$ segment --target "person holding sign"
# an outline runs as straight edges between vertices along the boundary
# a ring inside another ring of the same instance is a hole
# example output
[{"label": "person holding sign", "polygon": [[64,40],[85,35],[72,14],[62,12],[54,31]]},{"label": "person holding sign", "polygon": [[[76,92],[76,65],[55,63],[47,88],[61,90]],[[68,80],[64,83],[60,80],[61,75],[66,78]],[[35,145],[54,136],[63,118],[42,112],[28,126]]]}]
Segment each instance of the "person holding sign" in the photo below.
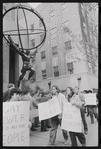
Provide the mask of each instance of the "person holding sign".
[{"label": "person holding sign", "polygon": [[11,84],[8,84],[7,88],[9,89],[3,93],[3,102],[5,102],[9,100],[10,100],[12,92],[15,88],[14,84],[10,83]]},{"label": "person holding sign", "polygon": [[82,103],[82,108],[80,110],[83,123],[84,127],[84,133],[87,134],[88,132],[88,128],[85,116],[85,106],[84,108],[85,100],[85,96],[81,93],[79,91],[79,87],[77,85],[74,89],[76,95],[78,95]]},{"label": "person holding sign", "polygon": [[[56,137],[58,125],[60,124],[61,126],[62,113],[59,115],[57,115],[53,117],[50,119],[51,123],[51,128],[50,132],[49,145],[53,145],[54,147],[55,143]],[[60,91],[58,87],[59,86],[54,85],[52,88],[52,93],[53,97],[56,96],[57,97],[60,104],[61,109],[63,112],[63,105],[65,101],[66,103],[66,99],[64,94],[60,93]],[[67,131],[63,130],[62,129],[64,140],[65,138],[65,144],[69,143],[68,142],[68,136]]]},{"label": "person holding sign", "polygon": [[[81,98],[77,98],[79,97],[75,94],[74,93],[73,88],[71,87],[67,87],[66,91],[68,100],[73,106],[75,106],[80,109],[82,108],[82,103],[80,99]],[[77,136],[79,140],[83,147],[84,146],[86,145],[86,139],[83,133],[77,132],[71,132],[70,130],[69,135],[70,133],[71,142],[71,146],[77,146],[77,142],[76,137]]]},{"label": "person holding sign", "polygon": [[[92,102],[91,105],[87,105],[89,110],[90,120],[91,118],[91,124],[95,123],[94,122],[94,115],[97,120],[98,122],[98,116],[97,109],[97,105],[92,105]],[[92,91],[90,90],[87,92],[92,95]],[[95,99],[96,100],[97,102],[97,99]],[[96,98],[96,94],[95,97]]]}]

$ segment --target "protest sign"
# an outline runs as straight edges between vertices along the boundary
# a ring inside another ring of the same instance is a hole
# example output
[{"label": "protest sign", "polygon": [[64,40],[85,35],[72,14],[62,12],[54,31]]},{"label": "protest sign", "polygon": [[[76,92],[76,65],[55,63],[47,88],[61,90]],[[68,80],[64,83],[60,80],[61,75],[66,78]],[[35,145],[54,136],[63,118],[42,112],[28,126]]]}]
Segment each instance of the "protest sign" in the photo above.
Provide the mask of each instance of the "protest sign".
[{"label": "protest sign", "polygon": [[29,130],[28,126],[29,124],[29,108],[30,102],[28,101],[17,101],[15,102],[7,102],[3,103],[3,146],[29,146]]},{"label": "protest sign", "polygon": [[62,122],[61,129],[73,132],[82,132],[82,123],[81,118],[80,109],[75,106],[72,106],[71,103],[66,103],[64,104],[63,113]]},{"label": "protest sign", "polygon": [[96,105],[96,94],[92,93],[94,94],[90,93],[92,94],[84,94],[85,98],[85,105]]},{"label": "protest sign", "polygon": [[61,113],[61,110],[59,102],[57,98],[58,97],[53,97],[53,98],[46,102],[38,104],[39,116],[39,120],[44,120],[55,116]]}]

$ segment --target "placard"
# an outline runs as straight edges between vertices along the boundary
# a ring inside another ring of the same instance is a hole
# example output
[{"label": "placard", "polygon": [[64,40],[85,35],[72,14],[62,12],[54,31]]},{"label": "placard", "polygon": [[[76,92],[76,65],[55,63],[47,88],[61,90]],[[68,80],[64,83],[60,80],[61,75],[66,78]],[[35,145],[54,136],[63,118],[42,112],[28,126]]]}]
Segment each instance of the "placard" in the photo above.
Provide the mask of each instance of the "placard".
[{"label": "placard", "polygon": [[82,132],[82,123],[81,118],[80,109],[75,106],[72,106],[71,103],[67,103],[67,101],[64,105],[63,112],[62,122],[61,129],[73,132]]},{"label": "placard", "polygon": [[57,98],[58,97],[54,97],[48,101],[43,103],[39,103],[38,105],[39,115],[39,120],[44,120],[55,116],[61,113],[61,110],[59,102]]},{"label": "placard", "polygon": [[29,130],[28,126],[29,124],[29,108],[30,102],[28,101],[17,101],[15,102],[7,102],[3,103],[3,146],[29,146]]},{"label": "placard", "polygon": [[92,93],[94,94],[91,93],[89,94],[84,94],[85,98],[85,105],[96,105],[96,94]]}]

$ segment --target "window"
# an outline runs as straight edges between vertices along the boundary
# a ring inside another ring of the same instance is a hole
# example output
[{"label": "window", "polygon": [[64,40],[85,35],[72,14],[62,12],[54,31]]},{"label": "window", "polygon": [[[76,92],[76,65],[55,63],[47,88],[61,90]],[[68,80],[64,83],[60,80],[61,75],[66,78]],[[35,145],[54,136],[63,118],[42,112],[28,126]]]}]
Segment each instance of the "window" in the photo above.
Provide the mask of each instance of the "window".
[{"label": "window", "polygon": [[69,28],[65,26],[64,26],[63,30],[65,34],[66,33],[69,32]]},{"label": "window", "polygon": [[65,43],[65,48],[68,50],[72,49],[71,42],[71,40],[67,41]]},{"label": "window", "polygon": [[40,37],[40,41],[41,43],[44,37],[44,34],[41,34]]},{"label": "window", "polygon": [[65,33],[69,32],[68,23],[69,22],[65,22],[63,25],[63,29],[64,33]]},{"label": "window", "polygon": [[31,24],[30,28],[31,26],[31,32],[35,31],[34,30],[34,24],[35,23]]},{"label": "window", "polygon": [[54,46],[53,48],[52,46],[52,54],[54,55],[58,54],[57,47],[58,46]]},{"label": "window", "polygon": [[40,29],[43,25],[41,20],[39,18],[39,27]]},{"label": "window", "polygon": [[53,67],[54,71],[54,77],[58,77],[59,75],[59,73],[58,66],[54,66],[56,67]]},{"label": "window", "polygon": [[46,70],[42,70],[42,79],[46,79]]},{"label": "window", "polygon": [[51,34],[51,39],[55,38],[57,35],[57,28],[53,28],[53,30],[52,28],[50,32]]},{"label": "window", "polygon": [[69,63],[67,63],[67,70],[68,74],[73,74],[73,70],[74,70],[73,66],[73,62]]},{"label": "window", "polygon": [[41,54],[41,59],[45,59],[45,51],[42,51]]},{"label": "window", "polygon": [[35,46],[35,39],[32,39],[31,42],[33,49]]}]

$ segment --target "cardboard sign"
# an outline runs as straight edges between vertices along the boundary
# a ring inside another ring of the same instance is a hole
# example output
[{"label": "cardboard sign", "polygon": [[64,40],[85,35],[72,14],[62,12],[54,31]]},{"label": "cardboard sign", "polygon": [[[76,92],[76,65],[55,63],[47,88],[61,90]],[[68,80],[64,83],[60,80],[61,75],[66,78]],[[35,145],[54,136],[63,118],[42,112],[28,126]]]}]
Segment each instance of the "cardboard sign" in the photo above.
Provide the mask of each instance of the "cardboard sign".
[{"label": "cardboard sign", "polygon": [[3,103],[3,146],[29,146],[29,130],[28,126],[29,124],[29,108],[30,102],[28,101],[17,101],[15,102],[7,102]]},{"label": "cardboard sign", "polygon": [[73,132],[82,132],[82,123],[81,118],[80,109],[75,106],[72,106],[71,103],[67,103],[67,101],[64,105],[63,112],[62,122],[61,129]]},{"label": "cardboard sign", "polygon": [[85,98],[85,105],[96,105],[96,94],[92,93],[94,94],[90,93],[92,94],[84,94]]},{"label": "cardboard sign", "polygon": [[57,98],[58,97],[53,97],[53,98],[46,102],[38,104],[39,116],[39,120],[44,120],[55,116],[61,113],[61,110],[59,102]]}]

